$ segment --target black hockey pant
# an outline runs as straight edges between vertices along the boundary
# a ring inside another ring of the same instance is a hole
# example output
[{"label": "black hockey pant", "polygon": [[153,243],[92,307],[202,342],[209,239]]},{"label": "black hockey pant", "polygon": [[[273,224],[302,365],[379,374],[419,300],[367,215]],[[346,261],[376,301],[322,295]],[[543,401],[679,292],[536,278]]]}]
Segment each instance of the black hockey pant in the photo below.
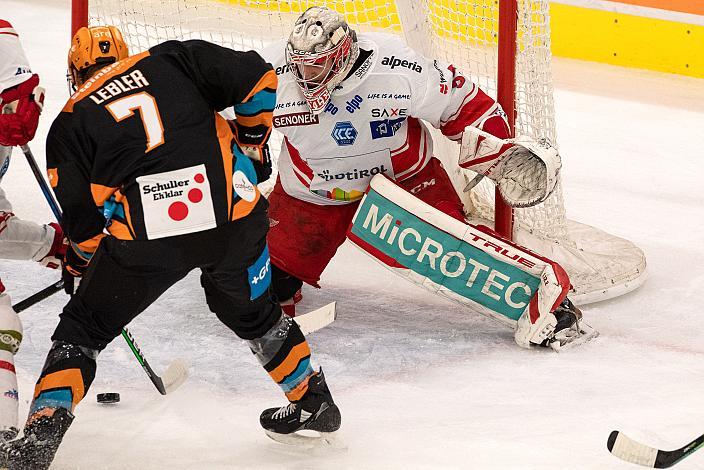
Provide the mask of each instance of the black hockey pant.
[{"label": "black hockey pant", "polygon": [[250,299],[250,286],[247,268],[253,265],[265,249],[268,226],[266,203],[262,201],[259,207],[248,216],[212,230],[154,240],[140,241],[124,241],[108,236],[101,242],[76,292],[64,309],[52,339],[100,351],[120,333],[123,327],[155,301],[162,294],[196,267],[201,269],[201,282],[209,308],[220,320],[240,337],[247,340],[260,337],[277,322],[281,314],[280,308],[268,291],[254,300]]}]

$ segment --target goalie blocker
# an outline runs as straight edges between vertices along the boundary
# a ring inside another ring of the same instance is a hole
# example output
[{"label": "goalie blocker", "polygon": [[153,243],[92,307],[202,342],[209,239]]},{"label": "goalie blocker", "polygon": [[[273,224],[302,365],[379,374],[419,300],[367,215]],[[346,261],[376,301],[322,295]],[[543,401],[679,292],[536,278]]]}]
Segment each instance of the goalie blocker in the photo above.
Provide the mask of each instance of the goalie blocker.
[{"label": "goalie blocker", "polygon": [[558,320],[552,313],[566,297],[570,284],[566,272],[556,263],[502,238],[488,227],[465,224],[421,201],[380,174],[372,179],[370,186],[355,215],[347,235],[352,242],[395,273],[437,294],[465,305],[514,329],[516,344],[526,348],[552,340]]}]

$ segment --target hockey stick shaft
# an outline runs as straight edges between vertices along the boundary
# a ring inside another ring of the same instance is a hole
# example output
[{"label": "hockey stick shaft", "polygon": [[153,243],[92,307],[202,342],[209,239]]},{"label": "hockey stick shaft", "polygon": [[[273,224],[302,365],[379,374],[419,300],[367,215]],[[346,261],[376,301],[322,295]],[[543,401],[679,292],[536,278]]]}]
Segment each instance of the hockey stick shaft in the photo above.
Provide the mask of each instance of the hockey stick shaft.
[{"label": "hockey stick shaft", "polygon": [[160,376],[157,375],[151,367],[139,348],[131,334],[125,327],[122,331],[122,335],[135,356],[147,375],[161,395],[166,395],[167,392],[164,386],[164,383]]},{"label": "hockey stick shaft", "polygon": [[19,302],[12,306],[13,309],[17,314],[37,303],[62,290],[63,290],[64,283],[63,280],[60,280],[55,283],[39,291],[25,299]]},{"label": "hockey stick shaft", "polygon": [[24,153],[28,163],[35,177],[46,200],[59,224],[62,218],[60,209],[58,203],[55,198],[44,178],[41,171],[38,166],[31,150],[27,144],[20,147]]},{"label": "hockey stick shaft", "polygon": [[[24,153],[28,163],[44,195],[46,200],[58,222],[61,223],[62,217],[61,210],[51,190],[45,180],[28,145],[20,146]],[[158,376],[149,365],[145,357],[134,341],[133,337],[127,328],[122,328],[122,337],[127,341],[128,345],[154,385],[161,394],[165,395],[167,392],[161,377]],[[60,285],[63,287],[63,280]],[[42,299],[37,299],[34,303]],[[23,307],[27,308],[30,304]],[[27,298],[24,302],[29,301]],[[44,292],[47,288],[40,292]]]}]

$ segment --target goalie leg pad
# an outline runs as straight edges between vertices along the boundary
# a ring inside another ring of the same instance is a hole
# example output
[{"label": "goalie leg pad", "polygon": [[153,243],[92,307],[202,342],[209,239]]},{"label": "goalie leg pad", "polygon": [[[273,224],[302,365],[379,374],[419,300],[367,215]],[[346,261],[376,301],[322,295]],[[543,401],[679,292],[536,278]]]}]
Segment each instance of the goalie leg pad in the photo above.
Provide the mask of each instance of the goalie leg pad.
[{"label": "goalie leg pad", "polygon": [[565,296],[569,287],[569,278],[559,265],[501,237],[489,229],[463,223],[426,204],[382,176],[373,179],[348,231],[348,239],[394,272],[440,295],[468,306],[473,310],[491,317],[516,330],[516,340],[519,345],[527,347],[532,343],[541,343],[554,329],[557,320],[551,313]]},{"label": "goalie leg pad", "polygon": [[10,297],[4,293],[0,293],[0,443],[5,435],[11,437],[16,434],[18,423],[18,391],[16,373],[14,363],[14,357],[21,343],[23,331],[19,316],[12,310]]}]

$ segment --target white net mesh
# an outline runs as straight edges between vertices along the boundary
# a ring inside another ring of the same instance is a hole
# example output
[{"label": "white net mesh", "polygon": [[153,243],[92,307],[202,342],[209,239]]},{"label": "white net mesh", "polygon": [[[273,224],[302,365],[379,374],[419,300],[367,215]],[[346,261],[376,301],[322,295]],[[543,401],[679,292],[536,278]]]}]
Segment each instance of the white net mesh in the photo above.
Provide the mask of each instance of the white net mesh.
[{"label": "white net mesh", "polygon": [[[287,37],[291,26],[298,15],[312,5],[325,5],[345,14],[347,20],[359,30],[382,30],[406,36],[409,43],[429,55],[444,59],[454,64],[488,93],[496,98],[498,19],[497,1],[491,0],[456,1],[428,0],[421,2],[366,0],[349,1],[203,0],[91,0],[89,24],[114,24],[121,29],[132,53],[142,51],[167,39],[200,38],[237,49],[260,49],[268,42]],[[550,64],[548,2],[524,0],[520,2],[519,29],[519,49],[516,101],[517,117],[516,128],[519,133],[550,138],[555,143],[555,127]],[[515,211],[517,224],[551,238],[565,239],[565,214],[561,188],[550,199],[539,207]],[[486,181],[471,196],[466,194],[465,202],[473,216],[493,221],[493,187]],[[441,153],[447,168],[456,168],[457,147],[449,142]],[[458,186],[464,187],[464,177],[458,168],[454,177]],[[413,35],[412,30],[423,32]]]},{"label": "white net mesh", "polygon": [[[306,9],[315,5],[325,5],[345,15],[348,22],[358,31],[379,30],[401,35],[410,46],[429,56],[444,59],[452,63],[491,96],[497,97],[498,0],[279,0],[89,0],[89,25],[113,24],[121,29],[132,53],[140,52],[165,40],[200,38],[239,50],[260,50],[269,42],[287,37],[296,18]],[[629,282],[644,272],[645,262],[642,252],[628,242],[590,228],[588,240],[611,248],[600,247],[594,258],[602,261],[592,262],[580,238],[585,226],[566,220],[561,182],[547,202],[532,208],[515,210],[516,240],[559,261],[567,270],[576,289],[603,291],[613,288],[619,275]],[[555,122],[551,66],[548,0],[518,0],[517,62],[515,98],[517,134],[548,138],[556,146]],[[439,136],[435,141],[438,155],[444,162],[472,218],[493,221],[494,189],[486,180],[469,193],[462,192],[469,177],[456,165],[458,146]],[[612,259],[624,254],[628,258],[632,253],[632,258],[625,267]],[[279,146],[274,135],[271,147],[274,153]],[[555,245],[567,251],[564,255],[556,254]],[[577,265],[570,264],[578,257]]]}]

